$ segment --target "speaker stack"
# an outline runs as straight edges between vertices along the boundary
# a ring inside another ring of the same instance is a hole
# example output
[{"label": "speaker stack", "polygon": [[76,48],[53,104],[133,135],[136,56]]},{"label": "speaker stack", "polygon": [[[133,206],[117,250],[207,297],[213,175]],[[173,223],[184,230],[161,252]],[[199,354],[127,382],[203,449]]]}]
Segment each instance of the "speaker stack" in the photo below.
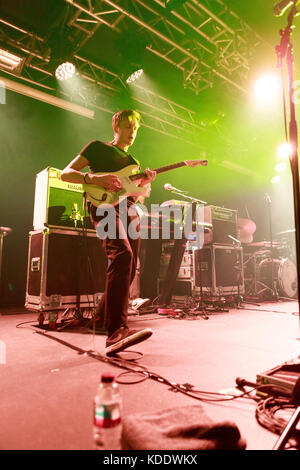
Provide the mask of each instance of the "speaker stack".
[{"label": "speaker stack", "polygon": [[93,309],[103,294],[105,286],[107,260],[99,239],[85,211],[82,186],[78,184],[67,183],[60,180],[60,170],[49,167],[36,175],[33,226],[33,230],[29,232],[29,240],[25,307],[30,310],[42,312],[82,308]]},{"label": "speaker stack", "polygon": [[[204,211],[205,223],[212,228],[204,232],[204,246],[200,249],[191,241],[186,242],[186,248],[173,290],[173,297],[178,298],[184,296],[190,296],[199,297],[200,293],[207,298],[229,297],[245,293],[243,265],[243,250],[240,243],[236,243],[238,235],[237,216],[237,211],[231,209],[215,206],[205,206]],[[163,241],[158,284],[158,296],[163,291],[164,285],[164,278],[174,245],[174,241]]]}]

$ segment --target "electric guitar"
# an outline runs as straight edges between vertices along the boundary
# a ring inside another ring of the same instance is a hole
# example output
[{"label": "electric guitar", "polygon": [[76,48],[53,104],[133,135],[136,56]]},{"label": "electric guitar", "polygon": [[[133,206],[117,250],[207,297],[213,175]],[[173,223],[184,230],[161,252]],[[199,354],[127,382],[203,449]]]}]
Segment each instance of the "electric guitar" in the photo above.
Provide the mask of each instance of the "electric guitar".
[{"label": "electric guitar", "polygon": [[[122,184],[122,189],[117,192],[111,192],[104,189],[97,185],[85,184],[82,185],[87,198],[93,205],[97,207],[103,204],[110,204],[115,205],[126,197],[131,196],[136,197],[145,195],[147,191],[147,186],[141,187],[136,186],[135,181],[147,176],[145,172],[136,173],[140,168],[136,165],[129,165],[116,172],[104,173],[94,173],[99,175],[112,174],[118,176]],[[199,165],[206,166],[208,162],[207,160],[187,160],[185,161],[154,169],[158,175],[159,174],[165,172],[184,166],[195,167]]]}]

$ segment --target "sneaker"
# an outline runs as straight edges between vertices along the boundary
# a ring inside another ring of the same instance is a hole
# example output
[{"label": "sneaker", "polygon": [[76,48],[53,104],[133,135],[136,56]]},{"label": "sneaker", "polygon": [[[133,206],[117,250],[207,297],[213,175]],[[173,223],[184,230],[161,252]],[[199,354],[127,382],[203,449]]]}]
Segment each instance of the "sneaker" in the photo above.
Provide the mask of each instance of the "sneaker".
[{"label": "sneaker", "polygon": [[106,347],[105,351],[106,355],[113,355],[124,350],[129,347],[139,343],[147,339],[152,335],[153,331],[149,328],[144,329],[140,330],[130,330],[125,326],[119,328],[116,332],[107,339],[106,343]]}]

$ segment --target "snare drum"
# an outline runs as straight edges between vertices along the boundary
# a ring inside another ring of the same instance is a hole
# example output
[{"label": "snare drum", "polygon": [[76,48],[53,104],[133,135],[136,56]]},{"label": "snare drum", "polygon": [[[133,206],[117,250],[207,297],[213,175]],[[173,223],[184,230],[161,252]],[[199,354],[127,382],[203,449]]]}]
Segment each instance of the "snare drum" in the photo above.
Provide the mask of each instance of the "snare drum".
[{"label": "snare drum", "polygon": [[[296,265],[288,258],[284,258],[280,259],[273,259],[273,271],[274,281],[276,282],[278,293],[285,297],[295,298],[297,293],[297,272]],[[257,273],[257,280],[262,283],[271,288],[272,288],[272,259],[268,258],[269,259],[264,259],[258,264]]]}]

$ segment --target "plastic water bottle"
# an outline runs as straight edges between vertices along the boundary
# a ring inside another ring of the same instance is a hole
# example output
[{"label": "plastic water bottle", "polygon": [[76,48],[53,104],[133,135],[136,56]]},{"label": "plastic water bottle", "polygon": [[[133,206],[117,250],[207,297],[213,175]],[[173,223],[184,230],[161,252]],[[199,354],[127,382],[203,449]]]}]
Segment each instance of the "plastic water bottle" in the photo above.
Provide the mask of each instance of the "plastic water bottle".
[{"label": "plastic water bottle", "polygon": [[93,431],[95,446],[96,450],[121,450],[121,435],[122,431],[121,414],[121,398],[118,384],[116,383],[114,375],[112,373],[106,372],[101,375],[101,378],[96,395],[94,399],[94,422]]}]

